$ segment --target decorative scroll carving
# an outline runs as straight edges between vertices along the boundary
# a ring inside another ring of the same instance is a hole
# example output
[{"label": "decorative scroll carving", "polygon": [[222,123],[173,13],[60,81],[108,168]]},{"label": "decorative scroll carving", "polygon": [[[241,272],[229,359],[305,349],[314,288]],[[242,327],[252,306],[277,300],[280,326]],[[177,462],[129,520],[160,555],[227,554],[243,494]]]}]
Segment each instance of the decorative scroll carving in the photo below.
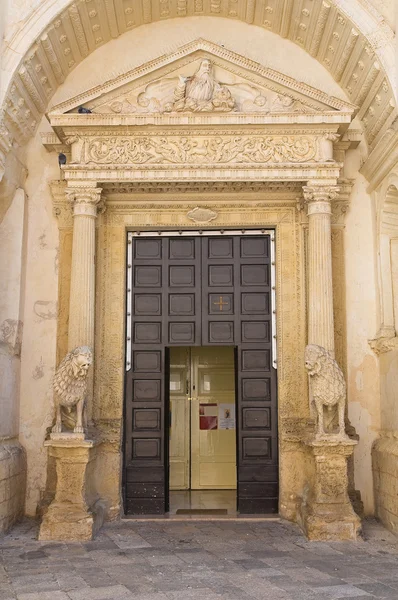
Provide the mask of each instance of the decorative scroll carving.
[{"label": "decorative scroll carving", "polygon": [[315,139],[309,136],[294,137],[288,136],[217,136],[197,138],[179,137],[154,137],[137,138],[117,137],[94,138],[88,143],[87,163],[104,164],[134,164],[138,165],[147,164],[225,164],[232,163],[247,164],[251,163],[258,164],[271,162],[280,163],[302,163],[317,159],[317,147]]},{"label": "decorative scroll carving", "polygon": [[218,217],[218,213],[210,209],[202,207],[196,207],[187,213],[188,218],[196,223],[208,223],[212,221]]},{"label": "decorative scroll carving", "polygon": [[67,354],[60,364],[55,373],[53,383],[54,399],[56,410],[56,422],[52,429],[53,434],[60,434],[62,431],[62,418],[61,407],[63,407],[69,412],[76,406],[76,424],[72,432],[80,434],[84,433],[85,414],[85,401],[87,390],[87,381],[88,371],[92,361],[92,353],[90,348],[86,346],[82,346],[76,348]]},{"label": "decorative scroll carving", "polygon": [[[337,437],[341,439],[346,439],[344,418],[346,395],[346,385],[343,373],[341,369],[330,353],[325,348],[312,344],[306,347],[305,356],[305,364],[310,380],[311,405],[316,408],[317,424],[317,430],[316,439],[325,439],[332,438],[334,441]],[[336,405],[338,409],[339,427],[338,435],[325,432],[324,423],[324,406],[330,411]]]}]

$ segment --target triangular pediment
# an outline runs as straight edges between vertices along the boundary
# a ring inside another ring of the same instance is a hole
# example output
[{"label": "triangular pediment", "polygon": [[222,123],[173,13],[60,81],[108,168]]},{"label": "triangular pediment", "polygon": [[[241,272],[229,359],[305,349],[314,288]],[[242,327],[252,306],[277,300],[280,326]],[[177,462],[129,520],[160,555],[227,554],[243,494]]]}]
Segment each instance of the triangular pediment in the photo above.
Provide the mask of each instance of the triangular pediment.
[{"label": "triangular pediment", "polygon": [[245,58],[220,46],[204,40],[197,40],[181,48],[174,53],[160,57],[131,71],[53,107],[49,113],[49,117],[77,113],[80,106],[87,110],[83,112],[101,115],[128,115],[136,117],[147,115],[183,115],[187,113],[235,113],[267,115],[290,114],[311,114],[336,112],[354,114],[356,106],[337,98],[329,96],[322,91]]}]

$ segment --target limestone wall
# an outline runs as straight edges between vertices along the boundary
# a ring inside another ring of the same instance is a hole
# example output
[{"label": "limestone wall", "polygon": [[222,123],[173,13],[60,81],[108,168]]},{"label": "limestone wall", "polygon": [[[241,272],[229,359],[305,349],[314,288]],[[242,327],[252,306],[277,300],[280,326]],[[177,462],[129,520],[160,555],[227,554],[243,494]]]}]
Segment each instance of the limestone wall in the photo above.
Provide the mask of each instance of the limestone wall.
[{"label": "limestone wall", "polygon": [[24,451],[18,442],[18,415],[20,372],[20,358],[23,326],[22,315],[24,268],[23,264],[24,252],[25,193],[20,188],[15,194],[7,211],[0,225],[0,385],[0,532],[7,529],[23,514],[24,506],[26,468]]},{"label": "limestone wall", "polygon": [[57,154],[51,155],[43,148],[39,134],[29,145],[27,156],[28,177],[26,183],[26,189],[29,199],[27,207],[27,233],[26,283],[24,294],[24,306],[23,317],[25,325],[21,359],[20,402],[20,416],[19,420],[20,440],[27,453],[27,480],[26,511],[28,515],[34,516],[43,497],[45,487],[47,464],[47,454],[43,444],[46,433],[46,428],[51,426],[53,416],[52,383],[56,359],[56,348],[58,281],[58,230],[56,220],[53,215],[52,204],[48,182],[59,176]]},{"label": "limestone wall", "polygon": [[386,336],[377,341],[374,345],[378,358],[380,377],[380,434],[373,447],[373,468],[375,499],[376,504],[375,509],[376,514],[389,529],[398,532],[398,400],[398,207],[398,167],[386,179],[374,195],[377,214],[377,232],[387,246],[387,256],[383,256],[381,251],[378,268],[379,280],[379,309],[378,313],[380,324],[379,334]]}]

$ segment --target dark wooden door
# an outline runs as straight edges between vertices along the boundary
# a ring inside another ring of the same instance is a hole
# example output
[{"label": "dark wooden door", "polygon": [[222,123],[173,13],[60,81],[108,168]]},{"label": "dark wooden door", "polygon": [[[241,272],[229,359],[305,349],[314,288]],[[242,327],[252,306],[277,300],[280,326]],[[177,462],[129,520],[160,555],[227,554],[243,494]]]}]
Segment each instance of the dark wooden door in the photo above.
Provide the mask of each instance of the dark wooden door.
[{"label": "dark wooden door", "polygon": [[125,432],[125,511],[132,514],[158,514],[167,511],[168,481],[168,405],[167,348],[171,346],[202,346],[225,345],[236,347],[238,509],[243,513],[273,513],[278,511],[278,465],[276,372],[272,365],[271,275],[270,235],[233,236],[222,234],[218,236],[133,238],[132,283],[132,315],[130,339],[132,360],[126,379]]},{"label": "dark wooden door", "polygon": [[237,443],[237,490],[238,510],[242,513],[278,513],[278,450],[276,384],[276,372],[272,365],[271,271],[270,244],[270,235],[224,236],[202,238],[202,345],[232,345],[236,347]]}]

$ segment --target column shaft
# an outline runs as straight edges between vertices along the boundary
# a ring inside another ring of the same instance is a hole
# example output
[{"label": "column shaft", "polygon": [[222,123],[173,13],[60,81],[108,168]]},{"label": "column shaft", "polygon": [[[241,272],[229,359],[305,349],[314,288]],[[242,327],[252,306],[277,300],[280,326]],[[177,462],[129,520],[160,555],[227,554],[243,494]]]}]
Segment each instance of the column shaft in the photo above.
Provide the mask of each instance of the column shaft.
[{"label": "column shaft", "polygon": [[68,341],[68,349],[72,350],[78,346],[88,346],[93,349],[94,345],[95,284],[95,221],[100,200],[101,189],[97,188],[80,189],[80,188],[66,190],[73,206],[73,234],[69,316]]},{"label": "column shaft", "polygon": [[334,327],[333,304],[332,258],[331,235],[331,200],[337,196],[338,188],[334,186],[313,185],[304,187],[304,197],[308,205],[309,230],[308,237],[308,344],[314,344],[324,348],[334,355]]},{"label": "column shaft", "polygon": [[330,203],[327,211],[320,213],[311,211],[318,208],[317,204],[309,205],[308,266],[309,288],[308,325],[308,343],[322,346],[333,354],[334,348],[333,290],[332,273],[331,226]]},{"label": "column shaft", "polygon": [[68,345],[70,350],[78,346],[86,345],[92,348],[94,341],[94,312],[95,304],[94,300],[95,290],[95,217],[79,215],[74,217],[71,282],[69,317]]}]

